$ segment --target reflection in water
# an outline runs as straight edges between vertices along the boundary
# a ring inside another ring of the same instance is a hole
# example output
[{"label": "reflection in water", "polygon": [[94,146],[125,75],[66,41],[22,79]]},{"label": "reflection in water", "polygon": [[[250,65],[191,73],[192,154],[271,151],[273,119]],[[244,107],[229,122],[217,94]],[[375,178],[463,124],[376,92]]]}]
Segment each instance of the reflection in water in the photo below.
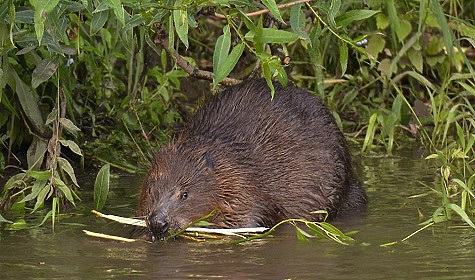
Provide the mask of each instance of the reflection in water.
[{"label": "reflection in water", "polygon": [[[358,230],[355,243],[349,246],[342,246],[327,240],[314,240],[310,242],[297,242],[293,228],[281,228],[272,238],[240,245],[230,245],[223,242],[213,242],[199,243],[187,241],[179,241],[163,243],[137,243],[129,244],[99,240],[83,235],[82,228],[126,236],[129,229],[93,217],[85,210],[84,215],[64,218],[53,236],[46,227],[17,233],[0,232],[0,271],[2,279],[31,278],[106,279],[110,278],[129,279],[135,278],[166,279],[196,278],[201,279],[384,279],[406,278],[427,279],[467,279],[475,276],[475,248],[473,244],[475,232],[467,227],[452,228],[446,224],[424,231],[405,242],[384,248],[379,245],[401,239],[419,228],[418,208],[425,215],[422,220],[428,219],[438,202],[436,197],[426,197],[415,200],[407,198],[412,195],[429,191],[417,181],[433,185],[436,180],[434,168],[427,167],[425,161],[402,155],[398,157],[364,157],[356,161],[360,163],[359,173],[368,193],[370,203],[366,214],[356,218],[334,221],[335,225],[344,230]],[[122,215],[133,215],[135,206],[134,194],[139,190],[130,187],[138,184],[137,178],[125,177],[113,183],[112,189],[114,193],[106,212]],[[112,209],[112,205],[121,205],[125,207]]]}]

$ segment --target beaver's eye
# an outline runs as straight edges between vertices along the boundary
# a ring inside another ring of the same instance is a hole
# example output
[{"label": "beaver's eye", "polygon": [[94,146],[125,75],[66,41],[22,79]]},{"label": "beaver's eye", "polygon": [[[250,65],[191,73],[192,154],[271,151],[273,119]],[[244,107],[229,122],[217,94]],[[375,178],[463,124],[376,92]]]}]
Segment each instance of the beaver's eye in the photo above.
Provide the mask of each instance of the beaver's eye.
[{"label": "beaver's eye", "polygon": [[186,200],[187,199],[189,195],[188,196],[188,192],[184,191],[186,192],[183,192],[181,196],[182,200]]}]

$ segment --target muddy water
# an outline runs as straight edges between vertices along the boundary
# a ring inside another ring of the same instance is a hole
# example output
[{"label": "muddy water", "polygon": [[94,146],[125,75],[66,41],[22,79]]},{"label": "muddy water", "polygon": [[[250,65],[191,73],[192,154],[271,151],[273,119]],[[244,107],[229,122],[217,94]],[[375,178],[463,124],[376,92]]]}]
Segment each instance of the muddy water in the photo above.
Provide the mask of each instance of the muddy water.
[{"label": "muddy water", "polygon": [[[354,244],[343,246],[327,240],[297,241],[292,228],[282,228],[271,238],[240,245],[231,245],[220,242],[199,243],[188,241],[149,244],[145,243],[124,243],[101,240],[85,236],[81,231],[85,229],[121,235],[126,235],[130,229],[91,216],[88,212],[92,206],[86,202],[82,203],[81,214],[62,217],[53,234],[49,226],[16,232],[0,230],[0,279],[112,279],[182,279],[186,278],[209,279],[427,279],[470,279],[475,277],[475,231],[458,224],[445,224],[423,231],[407,241],[386,247],[379,245],[402,239],[419,228],[419,210],[426,218],[431,214],[438,202],[434,196],[408,200],[409,196],[428,191],[418,181],[424,182],[432,186],[436,180],[435,169],[427,166],[424,160],[414,158],[410,155],[401,154],[393,157],[373,157],[355,158],[360,164],[359,172],[365,184],[370,202],[366,216],[333,222],[343,230],[358,230]],[[122,177],[112,181],[112,195],[104,212],[127,216],[133,216],[135,187],[138,183],[138,178]],[[90,200],[90,193],[86,193],[85,201]]]}]

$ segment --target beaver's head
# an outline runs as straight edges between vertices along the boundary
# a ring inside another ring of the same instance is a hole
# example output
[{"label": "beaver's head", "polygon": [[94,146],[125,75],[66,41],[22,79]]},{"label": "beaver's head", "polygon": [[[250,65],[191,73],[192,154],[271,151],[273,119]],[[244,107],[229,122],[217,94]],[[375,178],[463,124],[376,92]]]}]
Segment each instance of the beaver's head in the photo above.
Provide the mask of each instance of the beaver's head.
[{"label": "beaver's head", "polygon": [[215,199],[217,190],[217,186],[213,174],[214,162],[210,153],[206,150],[194,147],[188,147],[184,144],[177,146],[176,145],[161,149],[155,157],[150,170],[145,179],[141,190],[138,213],[144,217],[152,240],[163,240],[167,237],[185,228],[191,223],[213,211],[216,207]]}]

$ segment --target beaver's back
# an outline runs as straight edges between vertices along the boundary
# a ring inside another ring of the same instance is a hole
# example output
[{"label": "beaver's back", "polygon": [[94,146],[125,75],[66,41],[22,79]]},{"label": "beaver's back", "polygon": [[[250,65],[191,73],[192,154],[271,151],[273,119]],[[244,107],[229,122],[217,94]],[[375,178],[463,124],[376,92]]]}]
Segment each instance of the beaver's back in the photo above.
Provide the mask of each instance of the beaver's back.
[{"label": "beaver's back", "polygon": [[213,160],[213,167],[217,182],[222,192],[221,197],[225,202],[221,209],[232,226],[271,225],[283,218],[300,217],[311,219],[317,218],[309,212],[324,209],[333,217],[342,210],[350,210],[364,204],[366,200],[364,192],[353,172],[344,137],[329,112],[318,99],[307,92],[291,86],[284,88],[274,83],[276,91],[272,101],[269,89],[264,81],[260,80],[231,88],[217,95],[202,107],[188,124],[178,140],[178,145],[187,145],[193,148],[200,146],[209,152]]}]

